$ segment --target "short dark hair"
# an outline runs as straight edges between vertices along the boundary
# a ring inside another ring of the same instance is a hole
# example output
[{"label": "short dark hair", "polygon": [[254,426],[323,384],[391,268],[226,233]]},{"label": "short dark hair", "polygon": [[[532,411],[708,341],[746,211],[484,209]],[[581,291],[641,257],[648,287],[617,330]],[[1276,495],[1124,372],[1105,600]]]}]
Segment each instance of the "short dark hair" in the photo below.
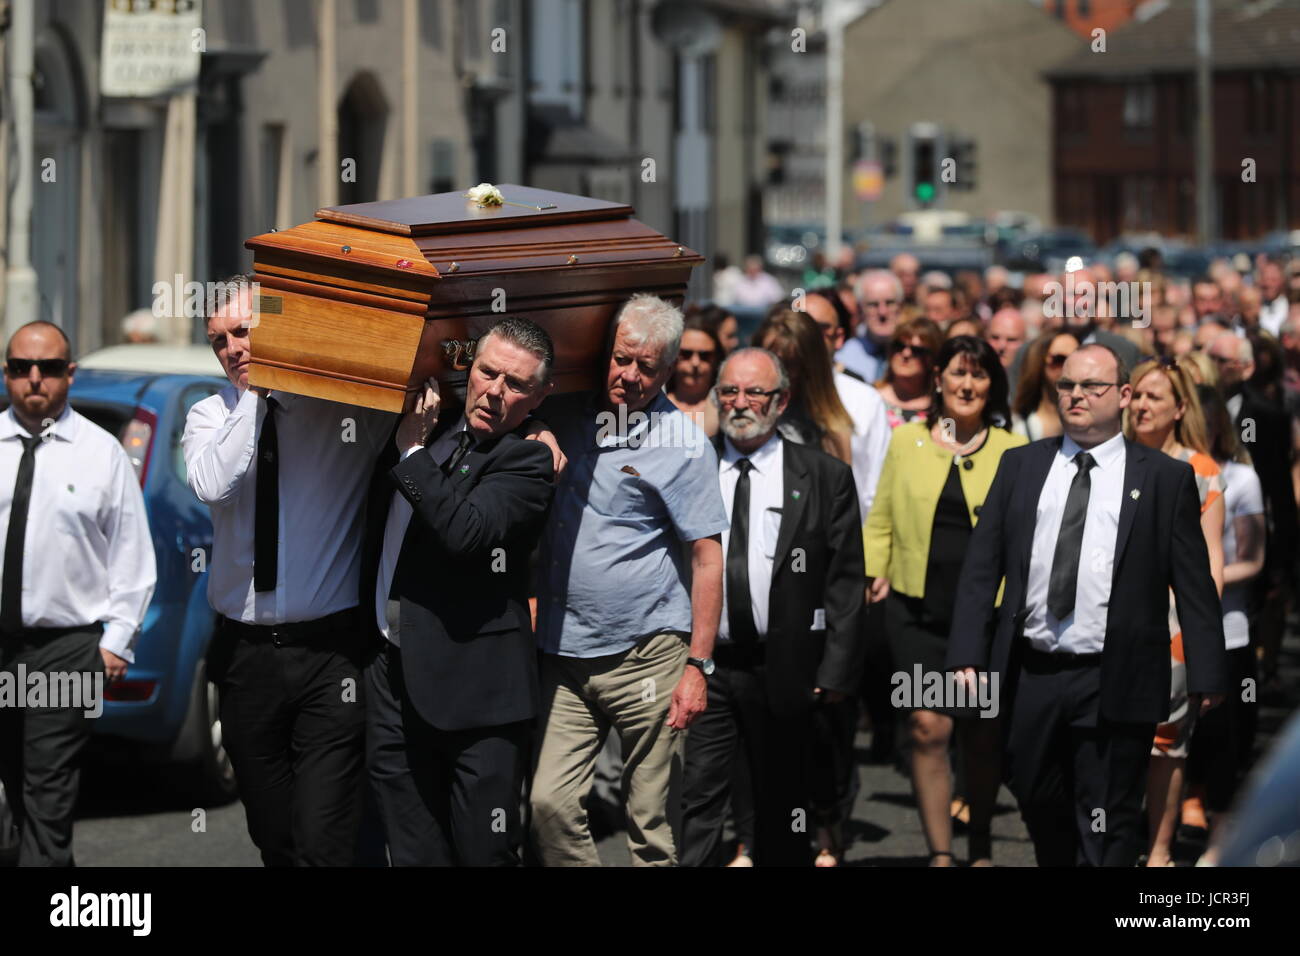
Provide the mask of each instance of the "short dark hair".
[{"label": "short dark hair", "polygon": [[539,383],[544,385],[550,380],[554,363],[554,348],[552,338],[539,324],[522,317],[507,317],[493,325],[479,340],[479,347],[490,336],[496,336],[531,353],[541,361],[542,365]]},{"label": "short dark hair", "polygon": [[236,300],[243,290],[257,283],[257,279],[254,273],[242,273],[232,275],[217,281],[208,284],[204,311],[205,326],[217,312],[230,302]]},{"label": "short dark hair", "polygon": [[[991,380],[982,416],[985,426],[1009,429],[1011,421],[1008,399],[1009,387],[1006,372],[996,352],[983,338],[967,335],[958,335],[947,340],[940,347],[934,369],[935,380],[940,383],[942,373],[957,355],[966,355],[983,369]],[[932,427],[942,416],[942,401],[937,397],[931,404],[927,417],[927,424]]]},{"label": "short dark hair", "polygon": [[35,327],[43,327],[53,329],[63,341],[67,359],[70,363],[73,359],[70,341],[65,331],[58,325],[46,320],[38,319],[26,323],[17,329],[10,338],[6,346],[5,357],[7,361],[11,356],[11,348],[14,337],[24,330]]}]

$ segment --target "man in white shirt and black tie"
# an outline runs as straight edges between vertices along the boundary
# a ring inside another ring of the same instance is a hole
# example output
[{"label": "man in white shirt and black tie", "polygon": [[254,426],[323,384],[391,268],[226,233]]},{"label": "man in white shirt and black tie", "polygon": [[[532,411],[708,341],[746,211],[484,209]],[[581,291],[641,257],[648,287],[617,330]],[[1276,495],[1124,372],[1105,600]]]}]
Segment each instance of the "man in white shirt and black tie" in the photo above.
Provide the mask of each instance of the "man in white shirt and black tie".
[{"label": "man in white shirt and black tie", "polygon": [[218,686],[223,733],[246,809],[249,832],[266,865],[351,865],[356,859],[364,777],[365,726],[363,672],[366,637],[358,609],[362,509],[371,468],[396,419],[392,414],[248,386],[249,332],[253,322],[253,278],[241,275],[219,284],[208,309],[207,334],[231,385],[190,409],[182,442],[190,487],[212,510],[213,538],[208,597],[220,620],[209,658],[209,672]]},{"label": "man in white shirt and black tie", "polygon": [[[1171,677],[1168,614],[1171,587],[1182,629],[1189,692],[1203,711],[1221,700],[1229,681],[1220,607],[1202,532],[1195,478],[1190,465],[1123,438],[1120,418],[1133,393],[1122,360],[1104,344],[1084,345],[1068,359],[1057,387],[1064,433],[1005,453],[974,532],[958,590],[947,662],[970,684],[999,674],[1003,708],[1010,710],[1007,750],[1010,788],[1017,799],[1041,866],[1106,865],[1133,866],[1140,850],[1143,796],[1155,726],[1167,716]],[[1000,614],[990,641],[988,625],[1005,576]]]},{"label": "man in white shirt and black tie", "polygon": [[[64,332],[48,322],[33,322],[16,331],[6,349],[5,381],[11,405],[0,419],[0,533],[4,541],[0,603],[0,672],[11,682],[21,671],[46,673],[50,691],[65,683],[56,674],[104,675],[109,681],[121,679],[134,657],[132,650],[156,581],[155,557],[138,476],[117,439],[67,406],[67,395],[76,370]],[[73,811],[78,793],[80,757],[91,735],[87,714],[103,704],[49,698],[42,706],[0,707],[0,773],[21,834],[19,865],[72,866]],[[19,680],[19,693],[27,692],[26,682]]]},{"label": "man in white shirt and black tie", "polygon": [[775,427],[789,400],[789,379],[778,357],[763,349],[745,347],[725,360],[715,389],[720,421],[719,480],[731,527],[724,535],[724,603],[713,661],[706,662],[710,707],[698,717],[686,742],[682,866],[717,866],[735,764],[742,750],[748,756],[754,815],[754,858],[759,865],[809,865],[813,798],[823,795],[814,761],[814,711],[857,691],[865,647],[861,633],[864,576],[857,488],[850,467],[815,448],[784,441]]}]

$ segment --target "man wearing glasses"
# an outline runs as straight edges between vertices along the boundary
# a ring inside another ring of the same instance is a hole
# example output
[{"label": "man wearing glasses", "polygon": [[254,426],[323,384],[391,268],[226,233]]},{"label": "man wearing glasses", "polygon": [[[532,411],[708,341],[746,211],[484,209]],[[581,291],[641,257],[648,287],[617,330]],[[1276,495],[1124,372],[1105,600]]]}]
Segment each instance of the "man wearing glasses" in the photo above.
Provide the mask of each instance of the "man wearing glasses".
[{"label": "man wearing glasses", "polygon": [[859,376],[867,383],[874,383],[881,377],[887,360],[886,349],[893,336],[898,323],[903,297],[903,286],[895,275],[885,270],[872,270],[865,273],[858,282],[856,294],[864,319],[857,333],[848,339],[835,355],[835,360]]},{"label": "man wearing glasses", "polygon": [[[1221,700],[1229,681],[1220,607],[1203,536],[1194,473],[1189,465],[1123,438],[1120,419],[1133,394],[1123,362],[1104,345],[1085,345],[1067,359],[1057,387],[1064,434],[1005,452],[977,523],[960,579],[947,661],[972,686],[995,672],[1012,695],[1007,751],[1011,790],[1017,799],[1040,866],[1133,866],[1140,850],[1143,799],[1153,730],[1167,716],[1170,682],[1168,613],[1171,587],[1183,633],[1189,691],[1203,711]],[[995,629],[988,628],[999,591],[1003,595]]]},{"label": "man wearing glasses", "polygon": [[682,865],[719,866],[735,761],[742,749],[750,756],[750,804],[755,807],[753,856],[759,865],[807,866],[810,860],[808,829],[791,827],[801,810],[806,815],[813,801],[814,710],[855,693],[862,670],[863,560],[857,494],[849,467],[814,448],[784,441],[775,428],[789,401],[789,379],[778,357],[764,349],[746,348],[731,354],[723,365],[714,392],[720,423],[718,483],[729,508],[730,531],[723,534],[726,559],[723,610],[715,652],[716,669],[708,678],[710,706],[697,722],[687,741]]},{"label": "man wearing glasses", "polygon": [[[6,350],[5,380],[11,406],[0,420],[0,531],[4,536],[0,614],[0,674],[11,683],[21,667],[28,677],[38,672],[54,674],[101,673],[111,682],[123,678],[133,657],[132,649],[156,582],[155,557],[138,476],[117,439],[69,407],[66,399],[76,370],[66,336],[56,325],[36,321],[18,329]],[[19,865],[72,866],[73,813],[79,785],[79,760],[91,733],[86,713],[94,704],[51,699],[41,706],[0,706],[0,777],[21,833]],[[21,694],[28,682],[19,680]]]}]

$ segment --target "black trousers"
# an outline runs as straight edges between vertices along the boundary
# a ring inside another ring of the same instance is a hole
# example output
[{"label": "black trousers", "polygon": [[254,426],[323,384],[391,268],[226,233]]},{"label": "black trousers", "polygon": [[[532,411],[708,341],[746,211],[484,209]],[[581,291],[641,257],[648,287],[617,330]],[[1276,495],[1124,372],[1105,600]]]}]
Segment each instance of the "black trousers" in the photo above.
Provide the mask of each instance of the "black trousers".
[{"label": "black trousers", "polygon": [[[1189,784],[1205,786],[1205,809],[1215,813],[1227,812],[1231,804],[1243,765],[1248,763],[1249,751],[1253,738],[1258,705],[1255,701],[1243,702],[1243,681],[1255,679],[1256,662],[1254,647],[1249,645],[1228,652],[1229,665],[1233,678],[1233,684],[1222,705],[1197,718],[1193,731],[1187,763],[1187,777]],[[1243,762],[1241,750],[1244,746],[1247,760]]]},{"label": "black trousers", "polygon": [[684,807],[679,865],[686,866],[717,866],[722,864],[722,832],[735,779],[733,768],[741,751],[747,756],[754,831],[752,854],[757,865],[806,866],[811,862],[809,835],[814,824],[811,803],[813,788],[809,764],[812,729],[810,713],[777,716],[768,706],[763,666],[735,667],[719,665],[708,679],[709,707],[696,719],[687,736],[684,775]]},{"label": "black trousers", "polygon": [[356,861],[364,782],[365,695],[363,683],[363,641],[356,627],[323,626],[279,647],[268,640],[252,639],[224,625],[220,626],[209,657],[210,672],[218,687],[224,741],[236,774],[250,836],[267,866],[350,866]]},{"label": "black trousers", "polygon": [[453,731],[440,730],[423,721],[408,700],[403,683],[400,649],[387,644],[368,664],[367,760],[370,783],[385,828],[391,863],[395,866],[519,866],[523,831],[521,810],[524,775],[529,759],[529,722]]},{"label": "black trousers", "polygon": [[1144,818],[1142,808],[1155,724],[1112,723],[1099,717],[1100,663],[1069,666],[1045,660],[1045,656],[1023,652],[1013,704],[1007,746],[1011,787],[1031,838],[1039,866],[1134,866],[1141,850]]},{"label": "black trousers", "polygon": [[[20,866],[75,866],[72,848],[73,816],[79,789],[81,760],[91,736],[91,722],[86,713],[97,708],[83,697],[75,706],[0,706],[0,775],[20,836],[18,862]],[[106,686],[103,681],[104,663],[98,646],[103,629],[97,626],[58,633],[29,631],[0,635],[0,678],[10,683],[16,693],[25,695],[35,672],[89,675],[92,682],[98,674],[99,692]],[[19,683],[19,665],[23,665],[27,683]],[[70,703],[49,697],[47,703]]]}]

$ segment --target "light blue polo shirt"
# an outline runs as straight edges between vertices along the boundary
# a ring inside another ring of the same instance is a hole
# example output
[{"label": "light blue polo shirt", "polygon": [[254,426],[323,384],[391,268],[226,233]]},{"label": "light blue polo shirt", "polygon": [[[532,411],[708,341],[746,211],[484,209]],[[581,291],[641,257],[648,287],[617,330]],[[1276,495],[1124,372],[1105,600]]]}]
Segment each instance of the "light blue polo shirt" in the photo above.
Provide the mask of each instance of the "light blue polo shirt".
[{"label": "light blue polo shirt", "polygon": [[642,413],[598,412],[589,399],[570,400],[545,414],[569,462],[559,480],[540,548],[538,575],[538,644],[543,651],[571,657],[586,658],[622,653],[647,636],[670,631],[691,632],[690,547],[684,543],[719,534],[729,526],[719,486],[716,454],[706,435],[661,392]]}]

